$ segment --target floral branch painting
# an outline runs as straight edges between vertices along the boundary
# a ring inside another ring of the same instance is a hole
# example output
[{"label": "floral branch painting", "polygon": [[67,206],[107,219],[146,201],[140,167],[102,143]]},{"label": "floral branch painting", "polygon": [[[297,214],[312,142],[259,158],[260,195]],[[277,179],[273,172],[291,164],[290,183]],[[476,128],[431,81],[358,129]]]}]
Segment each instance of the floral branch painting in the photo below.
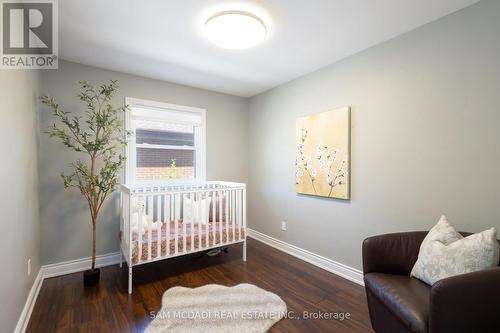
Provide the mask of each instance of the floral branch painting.
[{"label": "floral branch painting", "polygon": [[349,149],[350,145],[350,111],[349,107],[315,114],[297,119],[296,126],[296,189],[298,193],[342,199],[350,199]]}]

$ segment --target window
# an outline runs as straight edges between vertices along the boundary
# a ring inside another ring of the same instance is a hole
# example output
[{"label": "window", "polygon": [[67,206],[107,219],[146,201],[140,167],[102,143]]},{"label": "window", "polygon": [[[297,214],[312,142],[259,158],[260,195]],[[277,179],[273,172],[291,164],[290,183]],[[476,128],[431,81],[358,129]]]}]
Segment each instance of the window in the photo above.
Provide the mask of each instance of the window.
[{"label": "window", "polygon": [[205,110],[197,108],[175,105],[151,101],[127,98],[125,103],[131,107],[126,117],[126,127],[133,133],[127,148],[126,182],[130,184],[172,181],[179,180],[205,180]]}]

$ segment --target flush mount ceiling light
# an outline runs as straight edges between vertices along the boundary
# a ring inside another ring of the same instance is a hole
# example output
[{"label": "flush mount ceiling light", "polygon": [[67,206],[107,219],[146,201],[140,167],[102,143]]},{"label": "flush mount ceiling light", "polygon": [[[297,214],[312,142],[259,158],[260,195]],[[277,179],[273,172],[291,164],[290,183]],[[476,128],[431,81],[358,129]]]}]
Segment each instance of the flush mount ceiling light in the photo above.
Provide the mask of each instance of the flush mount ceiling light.
[{"label": "flush mount ceiling light", "polygon": [[250,13],[242,11],[224,11],[211,16],[205,23],[205,33],[208,39],[213,43],[225,49],[245,49],[257,45],[265,39],[267,32],[264,22],[258,17]]}]

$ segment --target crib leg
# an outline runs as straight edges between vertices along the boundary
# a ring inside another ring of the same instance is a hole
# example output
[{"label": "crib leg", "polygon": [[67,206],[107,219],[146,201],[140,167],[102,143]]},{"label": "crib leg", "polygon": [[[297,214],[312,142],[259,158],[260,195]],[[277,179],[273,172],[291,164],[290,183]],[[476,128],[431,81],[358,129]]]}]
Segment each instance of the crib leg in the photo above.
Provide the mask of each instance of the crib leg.
[{"label": "crib leg", "polygon": [[129,266],[128,275],[128,293],[131,294],[132,294],[132,266]]},{"label": "crib leg", "polygon": [[122,268],[123,264],[123,254],[120,246],[120,256],[119,267]]},{"label": "crib leg", "polygon": [[243,243],[243,261],[246,261],[247,257],[247,244],[246,237]]}]

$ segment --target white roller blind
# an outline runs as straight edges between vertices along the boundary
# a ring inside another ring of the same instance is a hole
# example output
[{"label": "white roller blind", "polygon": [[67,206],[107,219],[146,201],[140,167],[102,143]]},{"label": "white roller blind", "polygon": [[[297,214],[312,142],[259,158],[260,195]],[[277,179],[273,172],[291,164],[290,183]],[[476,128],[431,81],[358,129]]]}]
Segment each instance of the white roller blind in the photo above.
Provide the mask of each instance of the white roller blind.
[{"label": "white roller blind", "polygon": [[131,116],[132,120],[139,119],[143,120],[145,119],[155,121],[160,121],[164,122],[177,123],[188,124],[196,126],[202,126],[202,114],[197,112],[183,111],[173,110],[161,108],[157,108],[137,106],[133,106],[131,112]]}]

